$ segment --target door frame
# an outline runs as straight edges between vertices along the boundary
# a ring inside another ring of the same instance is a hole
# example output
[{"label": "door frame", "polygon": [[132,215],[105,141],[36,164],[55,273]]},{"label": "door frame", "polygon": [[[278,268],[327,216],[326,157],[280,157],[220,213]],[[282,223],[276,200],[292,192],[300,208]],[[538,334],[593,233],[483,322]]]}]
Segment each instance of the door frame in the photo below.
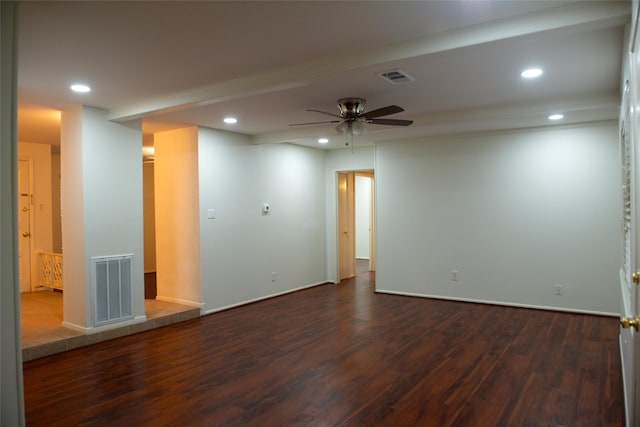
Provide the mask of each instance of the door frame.
[{"label": "door frame", "polygon": [[[370,235],[370,270],[375,272],[376,260],[376,248],[377,244],[376,223],[376,201],[375,171],[372,167],[367,169],[341,170],[335,170],[335,201],[336,205],[335,216],[336,225],[335,234],[336,260],[335,270],[336,284],[340,283],[340,265],[341,261],[340,246],[340,220],[341,210],[343,207],[340,203],[339,184],[340,186],[339,174],[344,173],[352,173],[354,178],[358,175],[371,177],[371,194]],[[352,203],[352,208],[349,214],[355,218],[355,207]],[[354,269],[355,267],[355,249],[353,255]]]},{"label": "door frame", "polygon": [[[369,222],[369,271],[376,271],[376,243],[375,238],[376,234],[375,205],[375,175],[373,170],[364,172],[360,171],[355,171],[355,176],[365,177],[370,179],[370,191]],[[357,194],[357,187],[356,192]]]}]

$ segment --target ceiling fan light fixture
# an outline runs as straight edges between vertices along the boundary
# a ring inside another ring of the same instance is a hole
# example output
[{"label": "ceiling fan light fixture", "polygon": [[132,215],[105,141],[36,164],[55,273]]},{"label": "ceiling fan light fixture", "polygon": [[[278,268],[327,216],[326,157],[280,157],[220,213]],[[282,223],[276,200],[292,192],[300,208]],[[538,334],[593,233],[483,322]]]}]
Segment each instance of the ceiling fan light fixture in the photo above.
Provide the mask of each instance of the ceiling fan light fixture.
[{"label": "ceiling fan light fixture", "polygon": [[338,124],[335,129],[341,134],[347,134],[350,128],[350,124],[348,122],[344,121]]},{"label": "ceiling fan light fixture", "polygon": [[290,124],[289,126],[310,125],[329,123],[337,123],[336,131],[352,140],[354,135],[357,136],[365,133],[367,124],[392,126],[409,126],[414,122],[410,120],[387,118],[380,118],[382,117],[403,112],[403,108],[396,105],[390,105],[372,110],[365,113],[365,107],[366,101],[362,98],[351,97],[338,99],[337,104],[340,115],[319,110],[311,109],[306,109],[308,111],[320,113],[331,116],[334,120],[328,120],[317,122],[311,122]]},{"label": "ceiling fan light fixture", "polygon": [[357,121],[352,122],[351,127],[353,134],[357,136],[361,135],[365,133],[366,129],[364,125],[360,120],[355,120]]},{"label": "ceiling fan light fixture", "polygon": [[349,135],[358,136],[363,134],[366,130],[366,129],[362,122],[358,120],[348,121],[349,120],[341,122],[337,127],[336,125],[336,130],[340,133],[344,135]]}]

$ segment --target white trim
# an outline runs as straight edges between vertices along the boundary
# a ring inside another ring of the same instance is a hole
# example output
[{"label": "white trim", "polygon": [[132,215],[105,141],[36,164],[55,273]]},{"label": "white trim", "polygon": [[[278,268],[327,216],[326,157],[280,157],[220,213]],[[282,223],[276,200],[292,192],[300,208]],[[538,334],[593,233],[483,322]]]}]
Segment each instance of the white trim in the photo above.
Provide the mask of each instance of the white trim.
[{"label": "white trim", "polygon": [[[474,131],[455,133],[445,132],[441,134],[432,134],[390,141],[376,141],[376,146],[406,144],[455,141],[464,140],[470,138],[521,134],[525,132],[529,133],[544,132],[551,130],[568,129],[582,129],[594,127],[599,127],[610,124],[618,126],[618,119],[604,119],[581,123],[553,124],[554,125],[547,124],[540,126],[523,126],[516,128],[488,130]],[[611,97],[613,103],[616,97]],[[455,115],[460,113],[451,113]]]},{"label": "white trim", "polygon": [[241,302],[205,311],[204,314],[205,315],[211,314],[222,311],[264,300],[269,299],[306,289],[326,284],[330,284],[331,282],[324,281],[311,284],[281,292],[264,296]]},{"label": "white trim", "polygon": [[89,335],[109,330],[117,329],[128,326],[136,324],[145,322],[148,320],[145,314],[134,318],[123,321],[115,322],[110,323],[92,327],[85,327],[68,322],[64,320],[61,324],[63,327]]},{"label": "white trim", "polygon": [[589,310],[573,309],[561,307],[512,303],[508,302],[455,297],[424,294],[405,292],[401,292],[376,289],[376,293],[406,296],[426,298],[464,302],[511,307],[534,309],[540,310],[566,312],[570,313],[595,315],[613,317],[619,317],[619,313],[604,312]]},{"label": "white trim", "polygon": [[8,425],[25,426],[23,371],[20,328],[20,306],[18,260],[17,189],[13,184],[17,171],[17,124],[15,119],[17,108],[17,46],[19,2],[1,2],[0,4],[0,26],[2,30],[0,38],[0,90],[2,94],[0,117],[0,226],[3,240],[0,249],[0,310],[2,321],[0,332],[0,382],[2,386],[0,393],[0,423]]},{"label": "white trim", "polygon": [[622,336],[620,333],[619,338],[619,343],[621,359],[621,366],[623,386],[623,400],[625,403],[624,407],[625,413],[625,423],[626,427],[632,427],[631,422],[632,414],[628,414],[630,409],[626,403],[628,402],[628,398],[627,394],[628,386],[626,383],[627,376],[625,372],[625,368],[624,357],[625,353],[623,350]]},{"label": "white trim", "polygon": [[632,0],[631,11],[632,16],[631,19],[631,27],[629,39],[631,42],[629,48],[630,52],[635,52],[636,48],[636,36],[638,29],[638,21],[639,17],[638,8],[638,0]]},{"label": "white trim", "polygon": [[177,298],[169,297],[158,295],[155,299],[159,301],[162,301],[182,305],[198,308],[202,311],[205,306],[205,302],[198,302],[181,299]]}]

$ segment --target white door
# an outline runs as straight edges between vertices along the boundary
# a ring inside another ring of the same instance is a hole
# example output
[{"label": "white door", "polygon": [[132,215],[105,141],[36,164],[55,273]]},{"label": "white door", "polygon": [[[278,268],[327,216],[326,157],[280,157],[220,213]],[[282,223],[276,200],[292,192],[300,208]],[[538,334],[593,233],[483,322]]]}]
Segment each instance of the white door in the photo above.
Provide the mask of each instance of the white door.
[{"label": "white door", "polygon": [[640,341],[638,337],[640,305],[637,288],[640,283],[640,259],[638,259],[637,236],[639,223],[640,191],[640,115],[637,107],[640,103],[640,36],[637,30],[638,0],[633,0],[632,9],[633,14],[630,44],[623,70],[623,93],[620,114],[620,152],[622,176],[623,212],[622,225],[623,248],[620,274],[621,308],[620,344],[626,416],[626,425],[631,427],[640,424],[640,382],[637,378],[640,373]]},{"label": "white door", "polygon": [[622,176],[623,210],[622,228],[623,242],[623,257],[620,272],[621,306],[621,326],[620,333],[621,357],[623,372],[625,403],[627,425],[633,425],[635,401],[634,381],[635,375],[635,336],[637,332],[632,326],[632,321],[636,320],[636,286],[633,282],[635,267],[635,239],[633,233],[635,222],[633,216],[635,212],[634,205],[635,200],[634,189],[634,177],[633,143],[631,133],[631,112],[629,108],[630,86],[626,81],[621,112],[620,131],[620,147]]},{"label": "white door", "polygon": [[31,191],[31,177],[30,164],[29,160],[18,160],[18,224],[19,258],[20,292],[30,292],[32,287],[31,284]]}]

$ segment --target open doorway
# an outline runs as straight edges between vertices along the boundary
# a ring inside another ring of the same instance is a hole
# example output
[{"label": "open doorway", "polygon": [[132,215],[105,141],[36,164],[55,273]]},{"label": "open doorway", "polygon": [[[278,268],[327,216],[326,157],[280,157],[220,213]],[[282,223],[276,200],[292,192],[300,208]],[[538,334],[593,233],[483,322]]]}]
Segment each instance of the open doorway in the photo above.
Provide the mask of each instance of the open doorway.
[{"label": "open doorway", "polygon": [[143,135],[143,227],[144,249],[144,298],[154,300],[157,295],[156,260],[155,208],[155,172],[153,140],[153,135]]},{"label": "open doorway", "polygon": [[339,281],[353,277],[357,274],[371,271],[375,271],[375,187],[374,174],[372,170],[365,171],[345,171],[337,172],[338,216],[337,220],[338,228],[338,273]]}]

